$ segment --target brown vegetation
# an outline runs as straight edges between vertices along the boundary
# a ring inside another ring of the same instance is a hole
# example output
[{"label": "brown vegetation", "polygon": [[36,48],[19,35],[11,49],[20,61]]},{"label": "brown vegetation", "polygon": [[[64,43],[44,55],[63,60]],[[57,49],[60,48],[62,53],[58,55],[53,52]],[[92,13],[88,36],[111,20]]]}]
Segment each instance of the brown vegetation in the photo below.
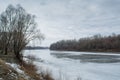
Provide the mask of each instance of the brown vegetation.
[{"label": "brown vegetation", "polygon": [[22,76],[10,66],[6,64],[3,60],[0,59],[0,78],[3,78],[0,80],[28,80],[26,79]]},{"label": "brown vegetation", "polygon": [[24,63],[21,65],[21,68],[24,72],[25,70],[25,74],[26,73],[32,78],[36,80],[41,80],[41,78],[40,74],[38,74],[36,73],[37,69],[36,69],[35,65],[34,65],[31,63],[22,62]]},{"label": "brown vegetation", "polygon": [[26,72],[28,76],[29,75],[32,79],[37,80],[54,80],[49,73],[37,73],[37,69],[35,65],[31,62],[24,62],[21,64],[21,68],[24,72],[25,70],[25,74]]},{"label": "brown vegetation", "polygon": [[39,73],[37,73],[37,69],[35,65],[31,62],[23,62],[20,66],[20,70],[24,71],[24,74],[19,73],[9,65],[6,64],[6,62],[0,59],[0,78],[2,78],[4,80],[54,80],[48,72],[44,73],[43,72]]}]

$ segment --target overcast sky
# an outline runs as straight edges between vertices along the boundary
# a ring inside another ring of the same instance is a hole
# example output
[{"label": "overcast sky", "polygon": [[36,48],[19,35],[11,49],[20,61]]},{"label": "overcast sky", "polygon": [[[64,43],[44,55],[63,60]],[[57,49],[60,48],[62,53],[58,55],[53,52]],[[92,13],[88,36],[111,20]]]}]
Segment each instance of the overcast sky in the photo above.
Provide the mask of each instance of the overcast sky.
[{"label": "overcast sky", "polygon": [[92,35],[96,34],[109,35],[113,33],[120,34],[120,0],[0,0],[0,13],[6,9],[6,8],[9,4],[13,4],[14,5],[19,4],[29,13],[36,15],[36,22],[38,23],[38,27],[39,27],[42,33],[44,33],[44,34],[46,38],[42,43],[43,46],[49,46],[50,44],[59,40],[66,39],[78,39],[82,37],[92,36]]}]

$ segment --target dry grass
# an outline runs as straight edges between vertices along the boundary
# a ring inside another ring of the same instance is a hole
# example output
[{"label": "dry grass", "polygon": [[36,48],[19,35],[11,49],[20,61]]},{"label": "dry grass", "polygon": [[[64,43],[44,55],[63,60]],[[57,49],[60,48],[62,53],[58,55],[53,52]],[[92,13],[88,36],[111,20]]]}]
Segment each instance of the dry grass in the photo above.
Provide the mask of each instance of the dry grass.
[{"label": "dry grass", "polygon": [[16,71],[10,66],[5,63],[6,62],[0,59],[0,77],[4,80],[26,80],[24,77],[20,76],[18,72]]},{"label": "dry grass", "polygon": [[46,71],[47,72],[41,72],[41,75],[44,80],[54,80],[51,76],[50,72]]},{"label": "dry grass", "polygon": [[21,68],[24,72],[25,70],[25,74],[26,72],[28,76],[29,75],[32,79],[37,80],[54,80],[48,72],[44,73],[39,73],[41,74],[37,73],[37,69],[35,65],[33,64],[33,60],[37,59],[34,57],[36,56],[30,55],[26,57],[30,60],[27,62],[23,61],[21,65]]},{"label": "dry grass", "polygon": [[2,71],[6,71],[2,73],[8,73],[9,71],[9,66],[5,64],[5,62],[4,61],[0,59],[0,68],[4,70]]},{"label": "dry grass", "polygon": [[35,65],[34,65],[31,63],[29,63],[23,62],[21,66],[21,68],[26,74],[27,72],[27,75],[36,80],[41,80],[41,76],[35,72],[38,70],[36,69]]},{"label": "dry grass", "polygon": [[[6,62],[0,59],[0,77],[4,79],[3,80],[55,80],[51,77],[50,73],[46,72],[42,73],[44,72],[38,73],[37,74],[37,69],[35,65],[34,65],[32,60],[35,60],[35,57],[30,55],[27,57],[29,57],[29,61],[25,62],[24,60],[21,64],[20,62],[20,69],[24,71],[25,75],[29,77],[27,78],[26,79],[24,75],[24,77],[14,69],[10,66],[11,65],[6,64]],[[11,77],[10,73],[11,74],[13,74],[15,75]],[[10,77],[12,78],[10,79],[9,77]]]}]

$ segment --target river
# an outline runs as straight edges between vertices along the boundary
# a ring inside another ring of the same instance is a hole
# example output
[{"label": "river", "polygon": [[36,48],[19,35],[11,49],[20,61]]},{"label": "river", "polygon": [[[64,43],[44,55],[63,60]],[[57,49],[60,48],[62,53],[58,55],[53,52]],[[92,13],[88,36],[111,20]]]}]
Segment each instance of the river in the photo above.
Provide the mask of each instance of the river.
[{"label": "river", "polygon": [[25,50],[24,55],[33,55],[37,58],[43,60],[41,61],[38,60],[34,61],[34,63],[37,67],[39,69],[38,72],[42,70],[49,72],[50,72],[55,79],[56,80],[120,80],[120,54],[116,53],[105,53],[99,52],[101,53],[89,52],[83,52],[65,51],[51,51],[48,49],[45,49],[41,50]]}]

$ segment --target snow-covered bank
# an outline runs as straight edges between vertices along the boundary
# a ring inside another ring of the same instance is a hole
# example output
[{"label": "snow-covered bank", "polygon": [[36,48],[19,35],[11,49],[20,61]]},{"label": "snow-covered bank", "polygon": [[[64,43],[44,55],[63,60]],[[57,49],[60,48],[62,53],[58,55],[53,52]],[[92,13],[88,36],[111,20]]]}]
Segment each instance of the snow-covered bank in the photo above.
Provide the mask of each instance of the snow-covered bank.
[{"label": "snow-covered bank", "polygon": [[13,63],[8,63],[0,59],[0,80],[28,80],[31,78],[25,73],[24,72],[24,71],[19,68],[21,67],[17,64]]},{"label": "snow-covered bank", "polygon": [[54,80],[50,75],[49,73],[45,72],[43,74],[42,70],[39,74],[37,71],[38,69],[36,67],[30,60],[26,62],[27,61],[23,61],[22,64],[14,63],[9,63],[1,59],[0,60],[0,80]]}]

